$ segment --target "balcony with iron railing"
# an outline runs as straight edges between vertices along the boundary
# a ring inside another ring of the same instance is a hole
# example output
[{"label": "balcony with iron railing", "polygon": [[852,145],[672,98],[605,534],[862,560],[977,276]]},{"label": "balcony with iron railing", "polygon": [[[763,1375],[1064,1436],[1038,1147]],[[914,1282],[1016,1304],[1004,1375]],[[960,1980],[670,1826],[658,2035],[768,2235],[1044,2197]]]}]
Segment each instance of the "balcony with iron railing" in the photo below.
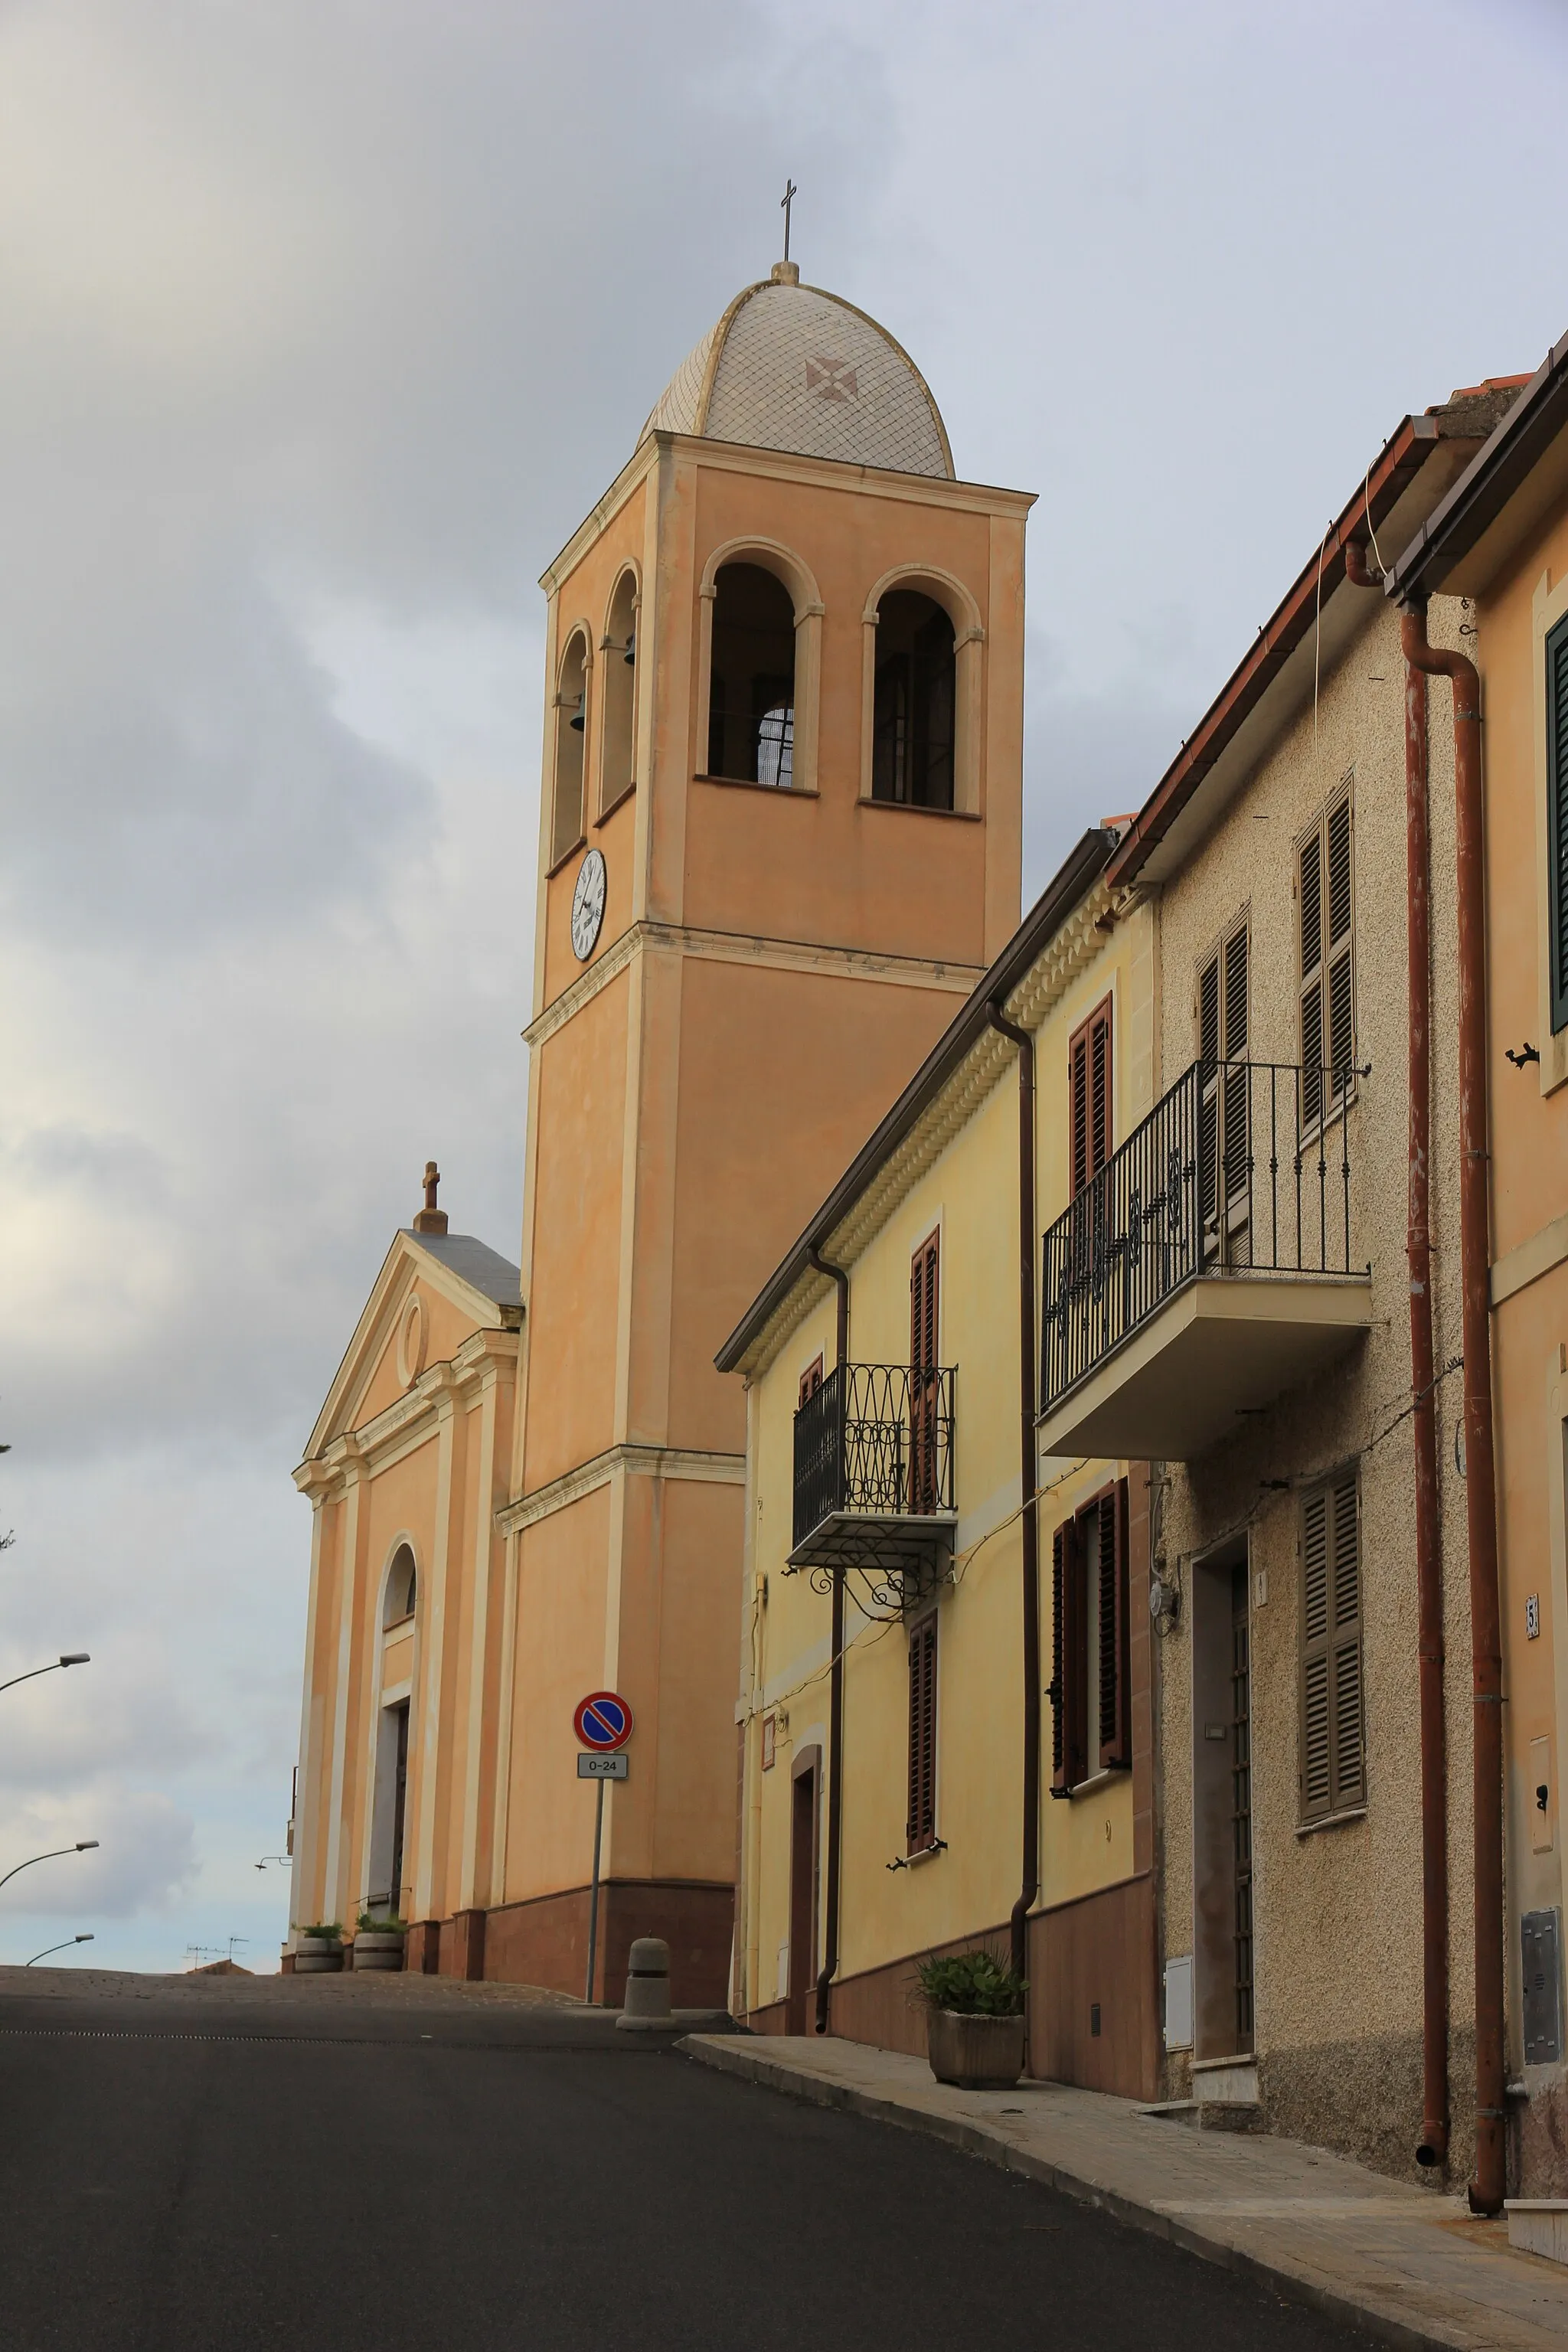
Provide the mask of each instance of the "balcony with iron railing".
[{"label": "balcony with iron railing", "polygon": [[1352,1114],[1361,1070],[1200,1060],[1188,1068],[1045,1235],[1042,1270],[1041,1446],[1047,1454],[1191,1460],[1342,1352],[1370,1325],[1370,1266],[1358,1262]]},{"label": "balcony with iron railing", "polygon": [[794,1427],[794,1501],[792,1569],[860,1569],[910,1596],[925,1588],[952,1549],[954,1523],[954,1368],[848,1363],[837,1367],[796,1412]]}]

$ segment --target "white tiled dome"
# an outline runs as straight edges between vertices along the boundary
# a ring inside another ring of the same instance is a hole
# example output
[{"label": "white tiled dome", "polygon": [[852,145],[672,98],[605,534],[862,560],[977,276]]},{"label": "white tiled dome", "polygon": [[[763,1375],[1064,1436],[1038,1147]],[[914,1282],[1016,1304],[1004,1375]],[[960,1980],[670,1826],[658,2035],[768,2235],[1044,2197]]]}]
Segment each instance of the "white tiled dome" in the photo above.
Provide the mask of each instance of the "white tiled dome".
[{"label": "white tiled dome", "polygon": [[931,394],[906,352],[879,325],[840,298],[796,283],[792,265],[783,265],[773,278],[745,289],[679,367],[638,436],[662,430],[915,474],[952,479],[953,467],[944,426]]}]

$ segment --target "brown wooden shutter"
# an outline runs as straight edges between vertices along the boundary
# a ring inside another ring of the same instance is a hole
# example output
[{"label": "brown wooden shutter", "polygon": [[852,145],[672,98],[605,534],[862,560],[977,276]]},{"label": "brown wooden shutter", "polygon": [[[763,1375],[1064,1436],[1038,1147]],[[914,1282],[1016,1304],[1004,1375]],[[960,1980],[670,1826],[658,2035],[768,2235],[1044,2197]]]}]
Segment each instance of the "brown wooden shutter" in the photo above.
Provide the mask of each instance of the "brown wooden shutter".
[{"label": "brown wooden shutter", "polygon": [[1220,960],[1216,954],[1204,968],[1200,975],[1198,995],[1198,1055],[1205,1063],[1216,1063],[1221,1055]]},{"label": "brown wooden shutter", "polygon": [[1066,1796],[1087,1774],[1088,1651],[1084,1586],[1085,1565],[1081,1534],[1076,1518],[1059,1525],[1053,1539],[1053,1676],[1050,1693],[1053,1707],[1053,1795]]},{"label": "brown wooden shutter", "polygon": [[1568,1025],[1568,623],[1559,623],[1546,643],[1547,709],[1546,714],[1549,916],[1548,960],[1551,976],[1551,1026],[1554,1034]]},{"label": "brown wooden shutter", "polygon": [[824,1377],[824,1359],[820,1354],[801,1376],[797,1402],[797,1409],[804,1407],[821,1388]]},{"label": "brown wooden shutter", "polygon": [[1108,996],[1069,1040],[1069,1137],[1073,1193],[1082,1191],[1110,1158],[1114,1146],[1112,1128],[1112,1000]]},{"label": "brown wooden shutter", "polygon": [[1059,1523],[1053,1536],[1052,1573],[1052,1679],[1048,1694],[1052,1708],[1052,1794],[1066,1795],[1068,1786],[1066,1772],[1066,1650],[1067,1601],[1072,1532],[1072,1522]]},{"label": "brown wooden shutter", "polygon": [[1339,800],[1300,850],[1299,900],[1300,932],[1300,1023],[1304,1124],[1318,1120],[1347,1089],[1355,1053],[1353,970],[1353,817],[1349,796]]},{"label": "brown wooden shutter", "polygon": [[1131,1762],[1128,1539],[1128,1483],[1124,1478],[1099,1500],[1099,1763],[1100,1769],[1130,1768]]},{"label": "brown wooden shutter", "polygon": [[1226,942],[1224,952],[1225,977],[1224,998],[1224,1058],[1237,1059],[1247,1053],[1248,1024],[1248,932],[1244,924]]},{"label": "brown wooden shutter", "polygon": [[907,1829],[907,1852],[915,1853],[929,1847],[935,1840],[937,1616],[934,1610],[910,1630],[909,1654],[909,1801]]},{"label": "brown wooden shutter", "polygon": [[939,1266],[939,1233],[932,1233],[914,1254],[911,1265],[910,1289],[910,1366],[913,1370],[931,1370],[937,1366],[940,1331]]},{"label": "brown wooden shutter", "polygon": [[1358,1496],[1355,1473],[1350,1472],[1309,1494],[1303,1501],[1300,1717],[1300,1811],[1304,1821],[1333,1814],[1365,1801],[1365,1772]]},{"label": "brown wooden shutter", "polygon": [[1087,1034],[1079,1032],[1069,1044],[1069,1129],[1071,1157],[1071,1183],[1074,1195],[1084,1189],[1089,1178],[1089,1052]]},{"label": "brown wooden shutter", "polygon": [[1089,1132],[1091,1164],[1089,1171],[1091,1178],[1104,1167],[1111,1155],[1110,1055],[1111,1036],[1109,1003],[1094,1016],[1090,1035],[1090,1106]]}]

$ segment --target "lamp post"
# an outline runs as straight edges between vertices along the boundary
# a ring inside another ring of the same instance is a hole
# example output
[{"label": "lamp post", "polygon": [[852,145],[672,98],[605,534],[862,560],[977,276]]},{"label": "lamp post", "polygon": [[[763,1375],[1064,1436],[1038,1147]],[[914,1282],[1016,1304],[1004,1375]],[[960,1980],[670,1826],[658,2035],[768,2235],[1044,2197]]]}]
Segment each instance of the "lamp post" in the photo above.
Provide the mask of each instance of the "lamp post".
[{"label": "lamp post", "polygon": [[0,1876],[0,1887],[22,1870],[46,1859],[56,1858],[68,1853],[96,1849],[100,1843],[95,1839],[77,1842],[75,1845],[62,1849],[51,1850],[46,1853],[32,1857]]},{"label": "lamp post", "polygon": [[78,1933],[73,1938],[49,1948],[36,1955],[24,1965],[29,1968],[37,1961],[57,1952],[95,1938],[91,1932]]},{"label": "lamp post", "polygon": [[12,1687],[20,1683],[44,1674],[90,1661],[90,1653],[63,1654],[46,1665],[13,1678],[0,1685],[0,1691]]}]

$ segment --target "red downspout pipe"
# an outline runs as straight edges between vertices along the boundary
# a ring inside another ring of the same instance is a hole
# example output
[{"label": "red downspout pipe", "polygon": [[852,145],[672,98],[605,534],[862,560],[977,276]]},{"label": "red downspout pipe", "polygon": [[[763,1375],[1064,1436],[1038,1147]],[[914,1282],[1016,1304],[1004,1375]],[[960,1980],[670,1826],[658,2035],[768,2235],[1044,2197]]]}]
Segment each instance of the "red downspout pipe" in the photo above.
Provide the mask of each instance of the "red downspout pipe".
[{"label": "red downspout pipe", "polygon": [[1428,645],[1424,600],[1403,609],[1402,641],[1406,659],[1417,672],[1447,675],[1453,682],[1457,828],[1460,1136],[1460,1204],[1466,1474],[1474,1708],[1473,1745],[1475,1979],[1477,2056],[1477,2169],[1468,2193],[1472,2210],[1490,2215],[1501,2210],[1505,2195],[1504,1906],[1502,1807],[1502,1690],[1489,1328],[1489,1242],[1485,887],[1479,680],[1473,664],[1463,655]]},{"label": "red downspout pipe", "polygon": [[[815,2032],[825,2035],[828,2031],[830,1986],[838,1966],[842,1792],[844,1604],[844,1570],[832,1570],[830,1662],[829,1756],[826,1925],[824,1960],[815,1988]],[[845,1269],[822,1260],[815,1243],[808,1249],[808,1261],[816,1271],[831,1278],[837,1289],[836,1339],[837,1368],[842,1373],[847,1362],[849,1332],[849,1276]]]},{"label": "red downspout pipe", "polygon": [[1036,1202],[1035,1171],[1035,1048],[1031,1033],[1006,1019],[994,1003],[986,1007],[991,1025],[1018,1047],[1020,1254],[1019,1258],[1021,1496],[1024,1706],[1022,1872],[1020,1891],[1010,1918],[1010,1962],[1016,1975],[1027,1975],[1027,1917],[1038,1892],[1041,1685],[1038,1549],[1037,1517]]},{"label": "red downspout pipe", "polygon": [[[1422,1843],[1423,1991],[1423,2119],[1415,2160],[1425,2168],[1444,2162],[1449,2140],[1448,2052],[1448,1887],[1444,1621],[1436,1444],[1430,1233],[1430,1112],[1431,931],[1426,682],[1420,667],[1406,661],[1405,721],[1407,869],[1408,1110],[1408,1260],[1414,1439],[1415,1563],[1418,1609],[1418,1675]],[[1346,547],[1346,577],[1355,585],[1376,589],[1382,582],[1366,569],[1364,546],[1351,541]]]}]

